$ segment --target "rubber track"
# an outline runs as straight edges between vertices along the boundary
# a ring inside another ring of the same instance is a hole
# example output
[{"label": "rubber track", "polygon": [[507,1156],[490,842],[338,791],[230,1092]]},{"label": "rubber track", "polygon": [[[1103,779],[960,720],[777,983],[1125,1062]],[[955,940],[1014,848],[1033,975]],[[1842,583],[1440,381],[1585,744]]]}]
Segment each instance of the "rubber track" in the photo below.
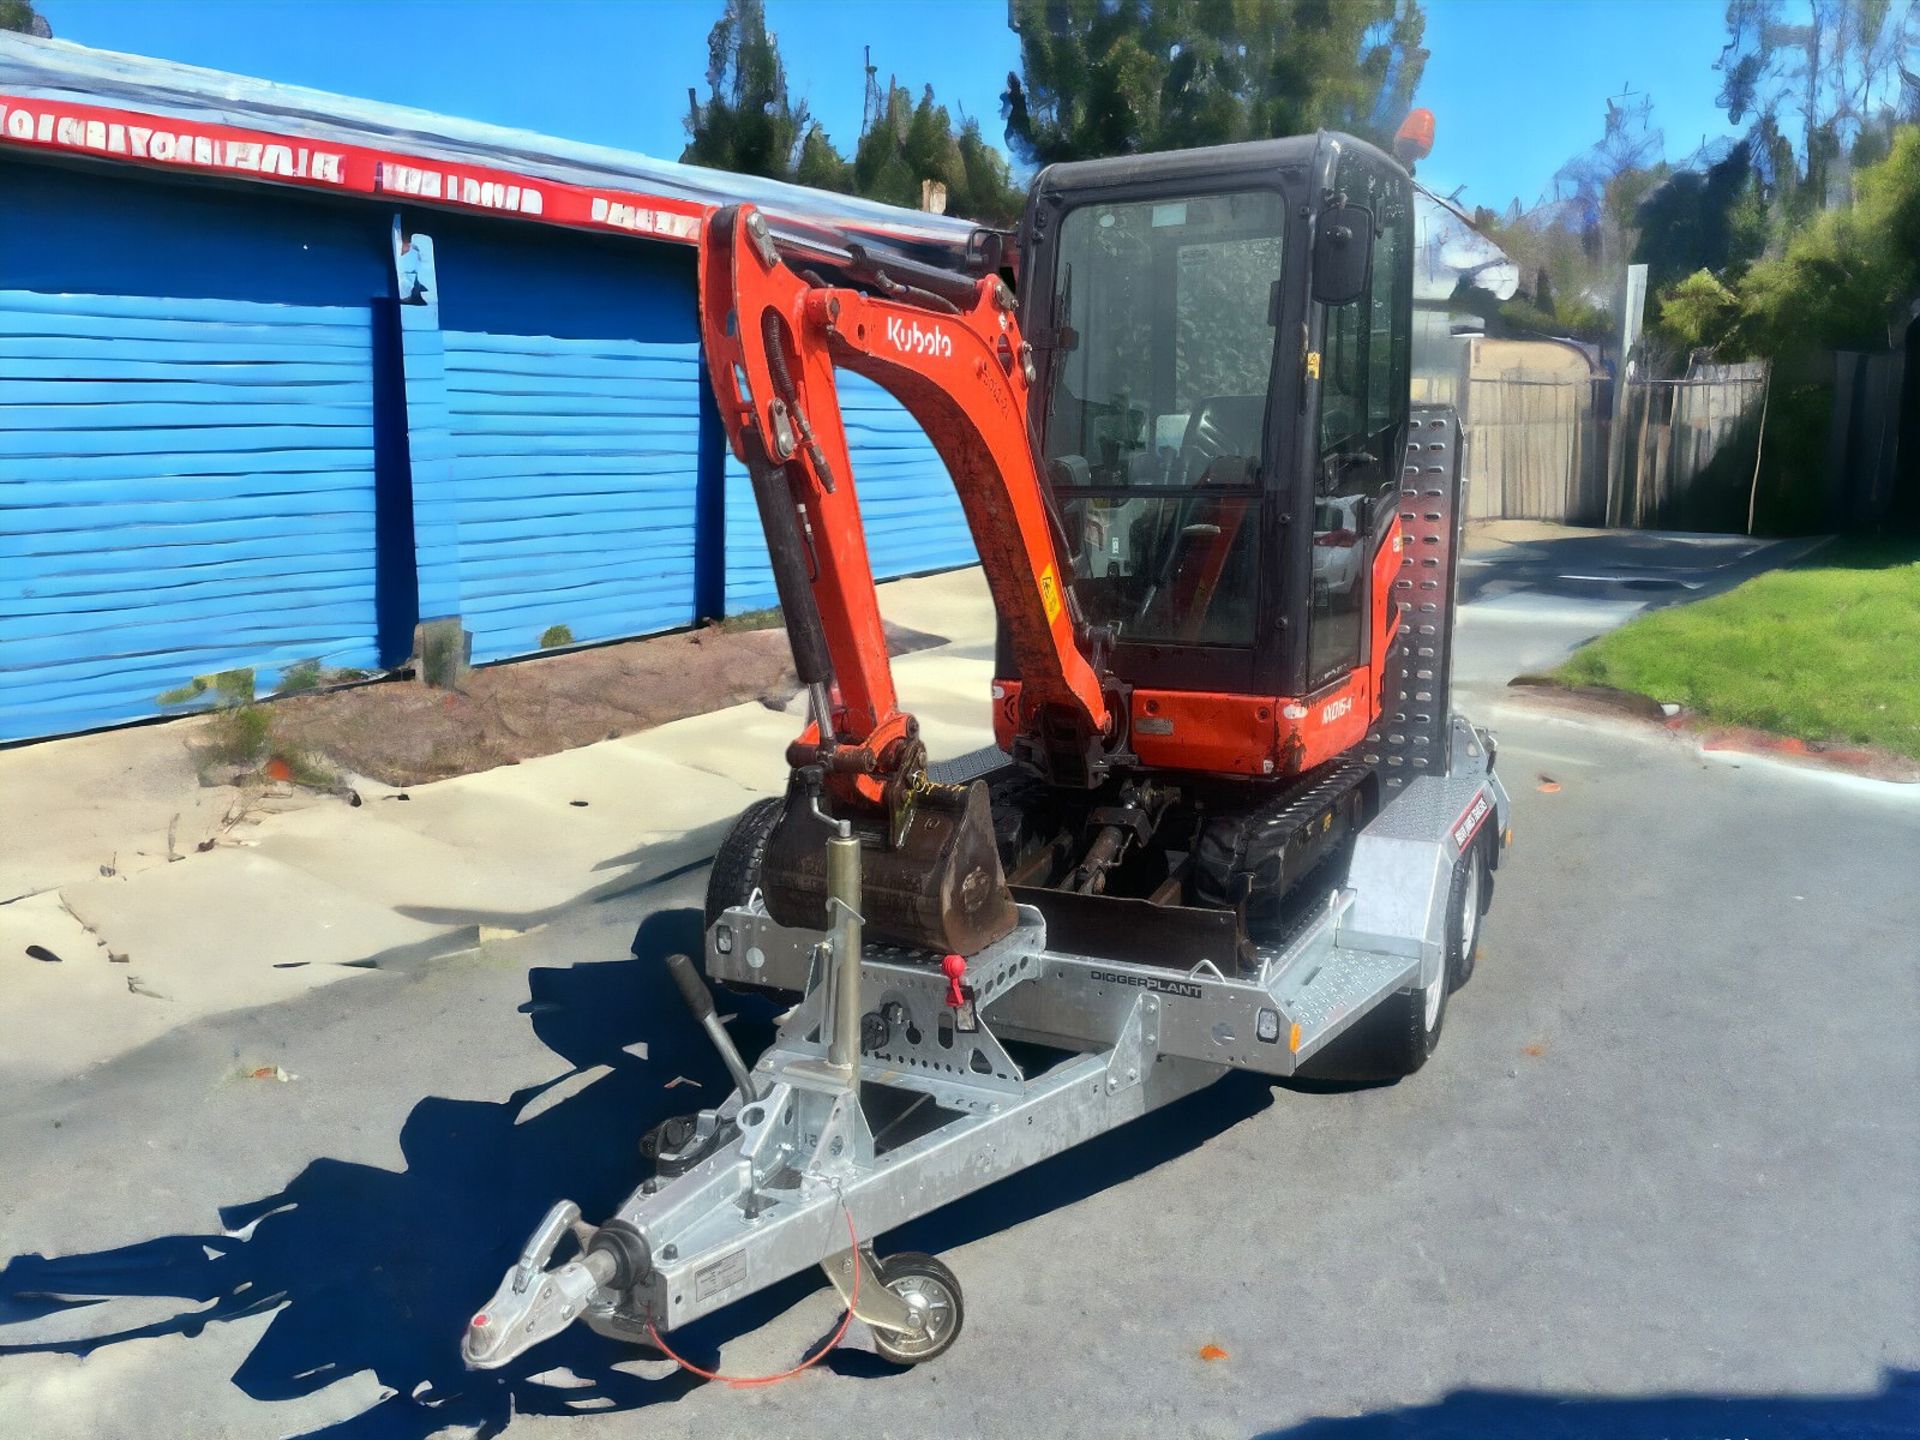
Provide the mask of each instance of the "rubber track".
[{"label": "rubber track", "polygon": [[1320,815],[1331,804],[1373,774],[1373,767],[1358,759],[1345,758],[1333,760],[1242,818],[1227,874],[1227,894],[1234,895],[1238,878],[1254,873],[1258,865],[1248,866],[1248,853],[1257,847],[1268,855],[1279,854],[1304,826]]}]

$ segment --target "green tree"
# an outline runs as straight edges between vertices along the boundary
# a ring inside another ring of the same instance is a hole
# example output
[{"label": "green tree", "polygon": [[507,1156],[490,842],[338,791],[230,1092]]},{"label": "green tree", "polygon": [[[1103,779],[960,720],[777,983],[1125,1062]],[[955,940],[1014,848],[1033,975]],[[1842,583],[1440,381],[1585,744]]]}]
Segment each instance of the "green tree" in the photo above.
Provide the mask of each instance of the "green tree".
[{"label": "green tree", "polygon": [[689,90],[688,143],[680,158],[685,162],[920,208],[923,181],[933,180],[947,187],[947,213],[992,224],[1008,224],[1018,215],[1022,196],[1012,185],[1006,161],[983,139],[977,122],[966,117],[956,132],[949,110],[935,102],[930,86],[917,103],[904,87],[890,83],[878,117],[861,138],[853,160],[847,160],[802,103],[791,99],[776,37],[767,27],[763,0],[727,0],[723,14],[710,31],[706,100]]},{"label": "green tree", "polygon": [[42,38],[51,38],[52,32],[48,23],[28,0],[0,0],[0,31],[9,31],[28,34]]},{"label": "green tree", "polygon": [[1709,270],[1703,268],[1670,286],[1659,296],[1657,326],[1663,338],[1687,353],[1704,348],[1713,348],[1722,342],[1739,316],[1740,304],[1738,296]]},{"label": "green tree", "polygon": [[1728,41],[1716,66],[1723,79],[1718,101],[1735,125],[1751,120],[1753,136],[1762,139],[1761,158],[1781,163],[1780,210],[1787,227],[1796,228],[1833,199],[1844,198],[1846,170],[1888,154],[1890,125],[1912,101],[1913,71],[1920,66],[1920,9],[1903,0],[1739,0],[1727,0]]},{"label": "green tree", "polygon": [[1856,173],[1854,205],[1824,212],[1789,243],[1781,257],[1759,260],[1739,282],[1740,313],[1724,342],[1744,354],[1777,357],[1835,348],[1885,348],[1890,324],[1905,317],[1906,308],[1920,291],[1920,126],[1902,126],[1895,135],[1886,159]]},{"label": "green tree", "polygon": [[813,188],[844,193],[853,190],[853,178],[850,164],[834,147],[823,129],[816,125],[809,129],[803,141],[793,177],[796,183]]},{"label": "green tree", "polygon": [[839,159],[824,131],[812,119],[804,103],[792,102],[775,36],[767,29],[763,0],[726,0],[725,11],[709,32],[708,98],[702,104],[693,88],[689,88],[688,143],[681,155],[682,162],[794,182],[804,164],[811,178],[804,182],[838,190],[839,169],[828,161]]},{"label": "green tree", "polygon": [[922,202],[922,182],[931,180],[946,187],[946,213],[997,225],[1008,225],[1018,216],[1024,196],[1012,183],[1006,160],[983,138],[977,120],[965,117],[957,133],[948,110],[936,102],[931,86],[925,88],[917,104],[906,88],[890,80],[875,119],[861,139],[852,164],[854,188],[862,196],[918,209]]},{"label": "green tree", "polygon": [[1640,202],[1635,215],[1637,234],[1632,260],[1649,265],[1648,286],[1656,292],[1697,271],[1737,275],[1763,252],[1768,234],[1760,180],[1753,170],[1751,141],[1743,140],[1717,161],[1700,170],[1679,170],[1657,183]]},{"label": "green tree", "polygon": [[1424,66],[1424,12],[1414,0],[1011,0],[1011,14],[1020,35],[1022,72],[1010,75],[1002,99],[1008,142],[1022,159],[1032,164],[1199,146],[1338,128],[1386,143],[1406,112]]},{"label": "green tree", "polygon": [[1920,288],[1920,126],[1903,126],[1895,133],[1886,159],[1857,173],[1855,204],[1825,211],[1788,242],[1781,255],[1760,259],[1731,285],[1703,270],[1685,278],[1660,296],[1659,318],[1662,329],[1693,346],[1711,347],[1727,358],[1807,359],[1835,348],[1883,349],[1889,341],[1889,325],[1901,323]]}]

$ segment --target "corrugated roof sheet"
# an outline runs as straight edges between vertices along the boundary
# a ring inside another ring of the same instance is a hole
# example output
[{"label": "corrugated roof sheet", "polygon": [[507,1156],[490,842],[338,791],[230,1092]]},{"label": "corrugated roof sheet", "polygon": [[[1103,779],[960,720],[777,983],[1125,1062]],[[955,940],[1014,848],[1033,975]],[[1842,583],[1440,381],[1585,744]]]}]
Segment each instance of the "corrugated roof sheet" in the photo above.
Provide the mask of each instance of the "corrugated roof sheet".
[{"label": "corrugated roof sheet", "polygon": [[120,106],[183,120],[283,131],[344,144],[401,149],[426,158],[511,169],[565,183],[617,187],[713,206],[749,200],[773,213],[846,225],[941,249],[961,248],[976,227],[970,222],[745,175],[661,160],[634,152],[168,61],[0,32],[0,91],[33,98]]}]

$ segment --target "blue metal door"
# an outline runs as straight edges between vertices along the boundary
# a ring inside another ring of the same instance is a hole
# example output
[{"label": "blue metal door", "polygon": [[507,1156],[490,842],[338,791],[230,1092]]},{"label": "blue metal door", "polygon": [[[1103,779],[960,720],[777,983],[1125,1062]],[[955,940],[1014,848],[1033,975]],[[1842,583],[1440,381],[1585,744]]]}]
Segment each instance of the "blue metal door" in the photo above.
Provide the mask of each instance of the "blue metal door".
[{"label": "blue metal door", "polygon": [[527,653],[551,643],[586,642],[661,631],[694,622],[695,528],[700,386],[705,383],[697,344],[539,337],[447,331],[444,340],[451,481],[457,514],[461,614],[478,662]]},{"label": "blue metal door", "polygon": [[[847,371],[835,372],[873,573],[882,579],[974,564],[978,558],[952,480],[930,440],[898,401],[876,383]],[[758,514],[745,469],[728,453],[726,481],[726,595],[729,614],[776,605],[777,601]]]},{"label": "blue metal door", "polygon": [[266,691],[293,665],[366,670],[377,666],[375,489],[371,314],[367,308],[0,291],[0,740],[70,732],[153,714],[200,677],[245,670]]}]

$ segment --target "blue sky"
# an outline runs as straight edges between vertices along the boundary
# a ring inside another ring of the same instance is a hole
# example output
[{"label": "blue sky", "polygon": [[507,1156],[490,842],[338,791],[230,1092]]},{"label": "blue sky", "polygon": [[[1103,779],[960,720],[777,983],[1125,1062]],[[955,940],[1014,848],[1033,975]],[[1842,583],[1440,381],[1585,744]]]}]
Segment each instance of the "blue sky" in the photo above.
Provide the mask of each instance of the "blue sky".
[{"label": "blue sky", "polygon": [[[721,9],[720,0],[38,0],[59,38],[380,99],[676,158],[683,143],[687,85],[704,83],[706,32]],[[1530,204],[1563,161],[1600,135],[1607,97],[1627,87],[1654,97],[1653,119],[1675,160],[1730,129],[1713,103],[1719,76],[1711,69],[1723,39],[1723,0],[1427,0],[1429,61],[1418,99],[1438,115],[1436,148],[1420,176],[1444,194],[1463,184],[1462,202],[1503,208],[1515,196]],[[980,117],[990,138],[1001,137],[997,99],[1018,52],[1000,0],[767,0],[792,84],[848,151],[859,130],[866,44],[880,72],[915,87],[931,80],[941,101]]]}]

